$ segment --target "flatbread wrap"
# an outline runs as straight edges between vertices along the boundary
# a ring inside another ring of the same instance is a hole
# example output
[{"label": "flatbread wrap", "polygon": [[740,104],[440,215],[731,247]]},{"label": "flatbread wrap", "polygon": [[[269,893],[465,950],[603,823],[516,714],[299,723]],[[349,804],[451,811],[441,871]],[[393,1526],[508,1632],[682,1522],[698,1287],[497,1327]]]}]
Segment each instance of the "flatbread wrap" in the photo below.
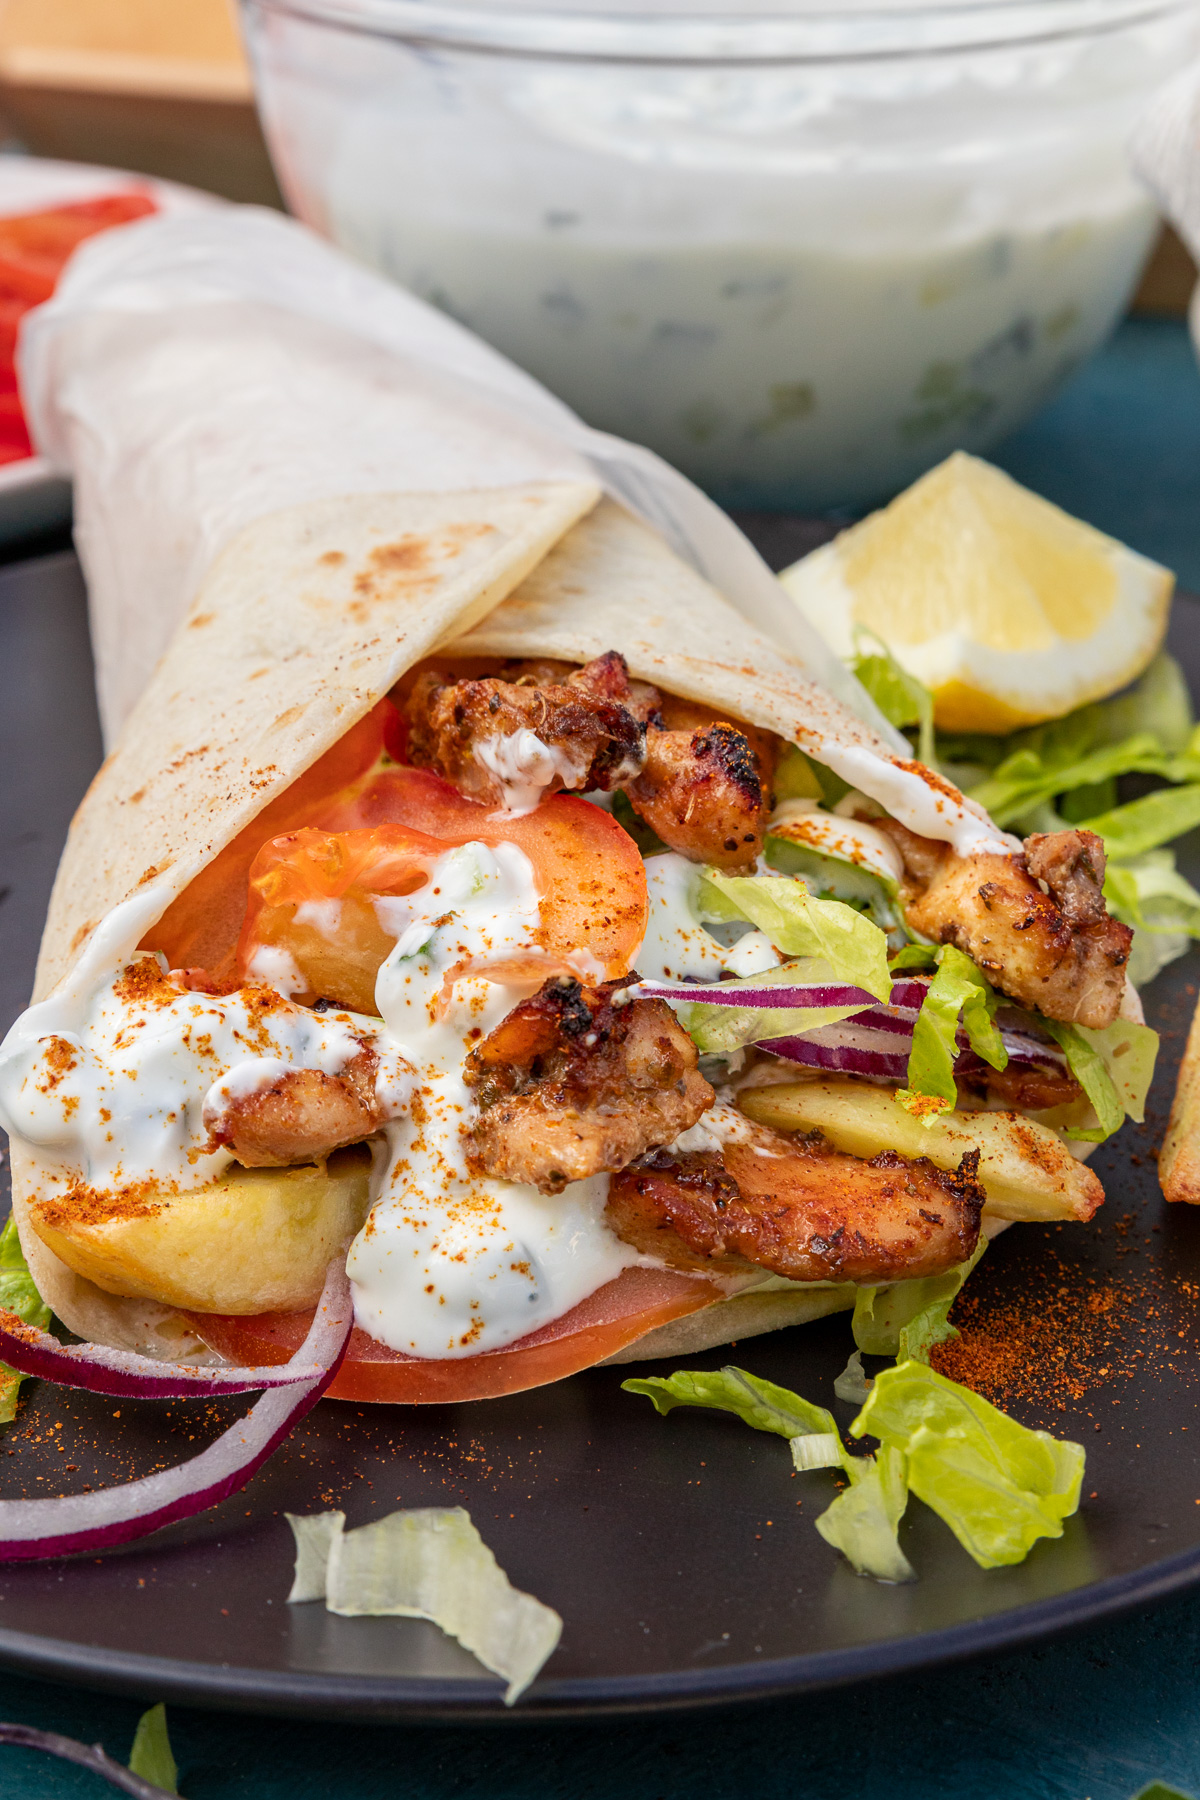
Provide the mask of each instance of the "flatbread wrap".
[{"label": "flatbread wrap", "polygon": [[[125,361],[134,388],[177,331],[168,306],[130,328],[120,258],[146,258],[150,227],[82,262],[34,340],[29,384],[80,485],[82,542],[99,640],[110,645],[107,719],[117,733],[71,828],[42,943],[34,1001],[0,1051],[0,1112],[13,1142],[14,1215],[39,1290],[67,1327],[92,1341],[174,1359],[284,1362],[304,1338],[329,1260],[345,1256],[357,1323],[334,1396],[413,1403],[494,1396],[606,1362],[705,1348],[852,1306],[862,1289],[940,1275],[975,1256],[982,1234],[1021,1219],[1088,1219],[1103,1189],[1075,1151],[1113,1128],[1111,1101],[1136,1110],[1145,1082],[1136,998],[1125,981],[1129,930],[1107,917],[1102,849],[1086,832],[1044,834],[1022,846],[913,758],[843,678],[851,709],[815,677],[802,643],[770,635],[771,605],[742,593],[735,605],[614,490],[612,449],[556,440],[543,419],[513,465],[492,420],[463,431],[453,395],[424,396],[424,464],[447,478],[427,491],[379,486],[385,418],[369,470],[356,455],[351,419],[320,398],[350,376],[343,347],[221,295],[199,322],[209,348],[226,338],[225,375],[235,413],[246,344],[270,329],[284,342],[323,468],[340,464],[361,485],[337,492],[330,476],[285,466],[277,420],[263,437],[245,411],[190,494],[170,459],[211,448],[219,358],[189,374],[196,417],[182,410],[164,458],[138,409],[107,413],[103,454],[96,449],[88,371]],[[137,502],[172,549],[167,609],[183,613],[128,711],[106,596],[127,604],[145,571],[135,519],[118,497],[123,454],[147,458]],[[410,435],[396,453],[421,466],[403,363],[393,355],[383,398]]]}]

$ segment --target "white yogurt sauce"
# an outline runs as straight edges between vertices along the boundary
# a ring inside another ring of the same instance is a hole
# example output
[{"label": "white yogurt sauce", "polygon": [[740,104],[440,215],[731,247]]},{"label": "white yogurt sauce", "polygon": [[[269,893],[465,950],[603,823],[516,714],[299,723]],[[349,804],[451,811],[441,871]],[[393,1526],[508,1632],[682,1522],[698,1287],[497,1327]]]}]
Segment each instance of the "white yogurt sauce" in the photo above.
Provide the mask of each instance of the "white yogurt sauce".
[{"label": "white yogurt sauce", "polygon": [[162,958],[131,953],[145,926],[135,902],[125,902],[106,919],[66,988],[21,1015],[0,1047],[0,1125],[37,1153],[47,1188],[65,1191],[78,1184],[108,1192],[150,1179],[168,1189],[194,1189],[216,1179],[234,1160],[227,1149],[208,1150],[209,1124],[218,1119],[225,1099],[257,1090],[291,1067],[308,1067],[335,1076],[361,1049],[365,1039],[381,1055],[376,1094],[390,1108],[407,1103],[412,1070],[376,1032],[374,1023],[347,1012],[313,1013],[254,987],[219,997],[185,990],[166,980]]},{"label": "white yogurt sauce", "polygon": [[[641,1257],[618,1239],[603,1220],[609,1179],[603,1175],[570,1184],[555,1198],[523,1184],[470,1175],[462,1133],[475,1108],[461,1072],[468,1047],[497,1026],[518,1000],[538,990],[546,974],[537,940],[539,909],[531,864],[515,845],[472,845],[450,852],[435,865],[428,886],[410,898],[426,908],[381,967],[375,1000],[392,1041],[419,1070],[419,1096],[410,1114],[387,1125],[388,1163],[377,1180],[375,1204],[348,1257],[358,1325],[394,1349],[425,1358],[464,1357],[503,1347],[559,1317]],[[501,981],[470,973],[454,982],[448,1006],[445,1002],[447,974],[470,963],[519,964],[530,958],[527,975],[506,971]]]},{"label": "white yogurt sauce", "polygon": [[695,906],[702,872],[699,866],[674,852],[651,856],[645,864],[649,901],[647,933],[633,963],[644,980],[716,979],[728,965],[729,952],[701,923]]},{"label": "white yogurt sauce", "polygon": [[503,790],[503,810],[514,815],[526,814],[534,810],[546,790],[557,777],[567,789],[581,787],[590,766],[590,756],[568,746],[549,746],[530,729],[523,728],[509,735],[498,734],[475,743],[474,759],[499,781]]}]

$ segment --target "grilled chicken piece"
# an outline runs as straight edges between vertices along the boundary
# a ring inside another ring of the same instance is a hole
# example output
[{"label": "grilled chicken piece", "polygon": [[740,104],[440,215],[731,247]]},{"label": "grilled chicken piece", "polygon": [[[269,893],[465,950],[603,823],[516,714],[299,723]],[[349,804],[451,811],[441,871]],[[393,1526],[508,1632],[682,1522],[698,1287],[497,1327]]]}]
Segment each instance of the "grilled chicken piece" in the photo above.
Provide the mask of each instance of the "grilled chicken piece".
[{"label": "grilled chicken piece", "polygon": [[496,674],[453,679],[433,668],[421,672],[401,703],[408,721],[410,760],[443,774],[468,796],[489,805],[523,808],[541,795],[559,790],[624,789],[637,812],[667,845],[692,859],[732,869],[753,866],[773,804],[770,787],[782,742],[771,733],[722,721],[710,708],[661,693],[651,685],[630,680],[623,656],[612,650],[579,668],[548,660],[501,663]]},{"label": "grilled chicken piece", "polygon": [[1126,988],[1125,970],[1133,940],[1130,928],[1108,916],[1101,888],[1104,870],[1103,848],[1095,834],[1073,830],[1030,837],[1024,852],[1010,857],[997,853],[961,858],[946,845],[920,838],[892,819],[872,821],[895,840],[909,876],[905,918],[916,931],[938,942],[954,944],[972,957],[996,988],[1047,1017],[1101,1029],[1117,1017]]},{"label": "grilled chicken piece", "polygon": [[980,1058],[961,1056],[956,1064],[955,1075],[960,1091],[968,1096],[980,1096],[999,1103],[1002,1109],[1021,1112],[1037,1112],[1080,1101],[1083,1097],[1083,1090],[1066,1068],[1049,1060],[1043,1065],[1034,1066],[1010,1064],[1004,1072],[992,1068]]},{"label": "grilled chicken piece", "polygon": [[340,1147],[359,1142],[371,1135],[392,1115],[379,1103],[374,1086],[379,1057],[367,1044],[336,1076],[311,1068],[291,1068],[262,1087],[247,1094],[224,1097],[211,1112],[206,1106],[204,1121],[210,1132],[210,1148],[229,1147],[238,1162],[248,1167],[275,1167],[319,1162]]},{"label": "grilled chicken piece", "polygon": [[976,1247],[985,1195],[977,1180],[979,1151],[965,1153],[955,1175],[938,1169],[925,1158],[910,1160],[886,1150],[867,1162],[837,1151],[818,1133],[793,1138],[750,1125],[719,1152],[653,1151],[611,1179],[607,1220],[624,1242],[675,1267],[743,1273],[754,1266],[793,1280],[847,1282],[865,1285],[936,1275],[968,1259]]},{"label": "grilled chicken piece", "polygon": [[772,805],[747,735],[728,723],[717,722],[692,731],[648,728],[643,770],[625,789],[636,812],[673,851],[727,870],[752,868],[761,850]]},{"label": "grilled chicken piece", "polygon": [[1107,860],[1103,840],[1091,830],[1074,829],[1048,834],[1034,834],[1024,841],[1025,861],[1029,874],[1046,888],[1061,910],[1069,925],[1076,927],[1099,923],[1108,918],[1103,888]]},{"label": "grilled chicken piece", "polygon": [[560,1192],[568,1183],[604,1171],[617,1171],[649,1148],[669,1142],[692,1125],[713,1102],[713,1090],[699,1073],[696,1048],[663,1001],[644,999],[614,1007],[612,995],[636,976],[587,988],[571,977],[548,981],[538,994],[516,1006],[493,1032],[468,1054],[464,1077],[480,1109],[467,1134],[468,1163],[473,1173],[532,1184],[548,1195]]},{"label": "grilled chicken piece", "polygon": [[640,771],[644,758],[646,696],[633,690],[623,658],[613,651],[564,677],[550,665],[537,665],[510,678],[486,677],[449,682],[433,668],[420,675],[405,701],[411,762],[443,773],[465,795],[490,806],[523,805],[543,791],[598,789],[607,791]]}]

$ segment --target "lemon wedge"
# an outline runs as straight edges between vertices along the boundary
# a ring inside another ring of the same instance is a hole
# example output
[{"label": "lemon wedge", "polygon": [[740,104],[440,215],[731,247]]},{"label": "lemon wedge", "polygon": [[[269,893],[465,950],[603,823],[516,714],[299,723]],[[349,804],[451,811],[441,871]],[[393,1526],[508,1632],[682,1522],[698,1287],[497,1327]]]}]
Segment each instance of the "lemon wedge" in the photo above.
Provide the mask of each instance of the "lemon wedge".
[{"label": "lemon wedge", "polygon": [[875,633],[934,696],[936,724],[944,730],[1000,734],[1062,714],[1124,686],[1144,670],[1162,642],[1174,580],[1171,572],[1057,508],[981,459],[957,451],[890,503],[786,570],[780,578],[791,598],[842,658],[856,655],[856,627]]}]

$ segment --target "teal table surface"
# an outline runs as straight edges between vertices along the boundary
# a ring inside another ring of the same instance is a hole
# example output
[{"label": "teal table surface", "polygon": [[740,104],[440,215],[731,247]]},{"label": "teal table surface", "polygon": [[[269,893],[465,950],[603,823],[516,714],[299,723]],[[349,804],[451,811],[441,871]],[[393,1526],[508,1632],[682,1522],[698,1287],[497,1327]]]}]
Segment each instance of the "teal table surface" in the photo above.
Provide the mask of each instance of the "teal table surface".
[{"label": "teal table surface", "polygon": [[[171,1707],[171,1734],[186,1800],[597,1800],[937,1800],[1125,1800],[1157,1777],[1200,1796],[1200,1598],[1198,1593],[1062,1642],[914,1677],[749,1709],[553,1726],[430,1728],[338,1726],[226,1716]],[[1057,503],[1175,568],[1183,585],[1200,592],[1200,377],[1183,327],[1174,323],[1133,320],[1042,415],[993,454],[994,461]],[[0,1717],[103,1742],[113,1756],[127,1757],[140,1705],[0,1674]],[[69,1800],[115,1792],[95,1776],[29,1752],[0,1748],[0,1800]]]}]

